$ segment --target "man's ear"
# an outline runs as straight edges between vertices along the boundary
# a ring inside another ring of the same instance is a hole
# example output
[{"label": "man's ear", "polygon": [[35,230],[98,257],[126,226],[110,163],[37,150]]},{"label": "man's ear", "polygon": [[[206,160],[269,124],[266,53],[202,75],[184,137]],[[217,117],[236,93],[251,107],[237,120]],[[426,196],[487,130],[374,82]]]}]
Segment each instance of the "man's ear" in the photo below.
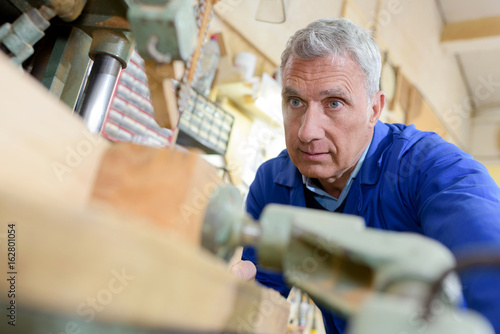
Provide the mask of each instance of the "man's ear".
[{"label": "man's ear", "polygon": [[385,105],[385,94],[383,91],[379,91],[373,98],[371,102],[371,106],[369,112],[369,124],[373,126],[376,124],[380,117],[382,111]]}]

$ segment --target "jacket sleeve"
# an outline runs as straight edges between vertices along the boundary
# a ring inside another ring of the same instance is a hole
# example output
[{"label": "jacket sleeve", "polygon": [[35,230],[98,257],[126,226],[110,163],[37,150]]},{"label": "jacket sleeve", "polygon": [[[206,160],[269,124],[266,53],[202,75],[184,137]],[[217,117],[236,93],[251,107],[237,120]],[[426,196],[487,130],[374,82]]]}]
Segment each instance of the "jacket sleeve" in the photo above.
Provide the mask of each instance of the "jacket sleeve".
[{"label": "jacket sleeve", "polygon": [[[398,190],[402,192],[400,196],[407,197],[406,203],[410,203],[409,210],[413,211],[425,235],[438,240],[446,246],[456,255],[467,250],[493,249],[500,255],[500,189],[495,183],[484,166],[453,145],[436,137],[421,138],[400,160],[399,172],[400,176]],[[460,274],[464,296],[468,306],[486,316],[494,326],[496,332],[500,334],[500,268],[480,267]]]},{"label": "jacket sleeve", "polygon": [[[273,192],[274,183],[272,180],[272,169],[264,163],[257,171],[255,179],[250,187],[246,202],[246,210],[254,219],[258,220],[266,204],[270,203],[272,196],[268,196]],[[258,265],[257,258],[258,258],[256,250],[252,247],[246,247],[243,252],[242,256],[242,260],[248,260],[253,262],[257,267],[257,271],[256,280],[260,283],[279,292],[282,296],[287,297],[290,291],[290,287],[285,284],[282,274],[263,269]]]}]

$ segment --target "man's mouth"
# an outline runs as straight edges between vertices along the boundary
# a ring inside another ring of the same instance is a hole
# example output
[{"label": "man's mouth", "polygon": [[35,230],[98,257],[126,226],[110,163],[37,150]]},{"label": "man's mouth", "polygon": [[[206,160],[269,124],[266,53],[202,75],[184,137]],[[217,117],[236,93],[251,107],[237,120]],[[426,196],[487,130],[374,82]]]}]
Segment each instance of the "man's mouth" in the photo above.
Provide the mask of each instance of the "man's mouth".
[{"label": "man's mouth", "polygon": [[313,151],[309,152],[301,150],[300,151],[305,159],[316,161],[322,159],[328,155],[328,152],[319,152]]}]

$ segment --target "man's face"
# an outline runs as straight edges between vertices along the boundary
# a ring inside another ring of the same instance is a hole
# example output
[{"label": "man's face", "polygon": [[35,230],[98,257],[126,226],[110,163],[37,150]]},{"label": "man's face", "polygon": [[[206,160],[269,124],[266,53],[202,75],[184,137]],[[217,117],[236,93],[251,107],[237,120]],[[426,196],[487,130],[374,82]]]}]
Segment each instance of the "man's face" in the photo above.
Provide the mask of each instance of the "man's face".
[{"label": "man's face", "polygon": [[333,183],[341,177],[349,176],[370,140],[384,102],[383,93],[379,92],[372,100],[368,100],[364,74],[360,67],[349,57],[341,58],[325,57],[312,60],[303,60],[290,56],[282,74],[283,86],[282,96],[284,125],[287,149],[292,161],[302,174],[311,178],[317,178],[325,188],[325,183]]}]

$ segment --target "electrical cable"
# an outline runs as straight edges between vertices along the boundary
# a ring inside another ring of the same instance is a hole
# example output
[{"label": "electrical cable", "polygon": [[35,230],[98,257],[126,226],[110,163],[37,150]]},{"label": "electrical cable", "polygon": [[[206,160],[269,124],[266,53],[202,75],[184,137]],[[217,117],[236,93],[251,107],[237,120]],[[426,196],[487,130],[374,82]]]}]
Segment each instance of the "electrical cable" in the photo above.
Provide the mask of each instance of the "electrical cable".
[{"label": "electrical cable", "polygon": [[437,280],[433,284],[426,299],[424,301],[422,318],[427,321],[432,317],[431,304],[440,290],[444,280],[448,275],[454,271],[461,272],[479,266],[495,266],[500,267],[500,253],[498,250],[494,252],[483,249],[480,251],[476,251],[473,253],[468,254],[461,257],[457,257],[457,264],[453,267],[443,272]]}]

